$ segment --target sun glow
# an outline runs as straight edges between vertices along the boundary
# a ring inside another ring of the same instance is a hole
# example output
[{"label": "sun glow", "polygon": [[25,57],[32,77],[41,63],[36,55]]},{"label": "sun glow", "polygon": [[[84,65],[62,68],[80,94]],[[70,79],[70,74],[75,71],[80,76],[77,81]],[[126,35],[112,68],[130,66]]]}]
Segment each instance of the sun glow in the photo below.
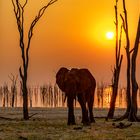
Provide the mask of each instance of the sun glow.
[{"label": "sun glow", "polygon": [[114,37],[114,33],[112,32],[108,32],[106,33],[106,37],[108,40],[112,40]]}]

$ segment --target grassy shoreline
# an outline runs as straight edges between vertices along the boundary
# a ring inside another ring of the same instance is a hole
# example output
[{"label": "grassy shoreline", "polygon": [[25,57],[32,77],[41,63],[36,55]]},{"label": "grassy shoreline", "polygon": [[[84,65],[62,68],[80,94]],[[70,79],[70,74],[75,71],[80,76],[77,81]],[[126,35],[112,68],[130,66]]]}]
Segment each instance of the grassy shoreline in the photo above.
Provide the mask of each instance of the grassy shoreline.
[{"label": "grassy shoreline", "polygon": [[[119,140],[139,140],[140,138],[140,123],[133,123],[132,126],[124,129],[114,128],[111,121],[106,122],[105,119],[101,118],[96,118],[96,123],[91,124],[91,126],[85,127],[82,126],[81,121],[81,112],[80,108],[76,108],[75,110],[75,114],[76,120],[77,125],[71,126],[67,126],[67,108],[30,108],[28,113],[32,114],[37,113],[37,114],[27,121],[22,120],[22,108],[0,108],[0,117],[4,117],[11,118],[11,120],[1,119],[0,120],[0,140],[110,140],[114,139]],[[106,116],[108,109],[99,109],[95,108],[94,111],[94,116],[97,117]],[[125,109],[116,109],[115,116],[119,116],[123,114],[125,111]],[[126,124],[129,123],[127,120],[122,121]],[[77,128],[79,127],[82,129],[75,130],[75,128]]]}]

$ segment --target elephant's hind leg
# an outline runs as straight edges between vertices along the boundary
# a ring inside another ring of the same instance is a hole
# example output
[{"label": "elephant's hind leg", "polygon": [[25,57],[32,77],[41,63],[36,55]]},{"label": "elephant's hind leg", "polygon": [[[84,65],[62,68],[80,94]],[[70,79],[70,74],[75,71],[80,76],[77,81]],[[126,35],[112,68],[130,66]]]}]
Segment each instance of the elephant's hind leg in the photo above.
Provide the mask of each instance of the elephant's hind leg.
[{"label": "elephant's hind leg", "polygon": [[93,114],[93,106],[94,100],[94,96],[91,96],[88,101],[88,108],[89,112],[90,122],[93,123],[95,122]]}]

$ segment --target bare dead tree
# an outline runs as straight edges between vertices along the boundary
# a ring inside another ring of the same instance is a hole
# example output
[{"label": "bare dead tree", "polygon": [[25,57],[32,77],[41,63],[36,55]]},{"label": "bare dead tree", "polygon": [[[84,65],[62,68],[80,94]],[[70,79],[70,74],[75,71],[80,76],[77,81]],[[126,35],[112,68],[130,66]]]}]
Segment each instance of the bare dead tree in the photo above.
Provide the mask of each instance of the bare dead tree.
[{"label": "bare dead tree", "polygon": [[66,105],[66,101],[65,103],[66,98],[65,100],[66,96],[65,98],[65,93],[60,90],[59,89],[59,94],[61,94],[62,98],[62,107],[65,107]]},{"label": "bare dead tree", "polygon": [[31,108],[32,106],[32,102],[33,98],[32,100],[33,95],[33,91],[31,87],[28,87],[29,102]]},{"label": "bare dead tree", "polygon": [[3,93],[3,88],[4,87],[0,86],[0,104],[2,105]]},{"label": "bare dead tree", "polygon": [[35,102],[36,106],[38,103],[38,86],[36,86],[35,88],[34,86],[34,90],[33,93],[34,91]]},{"label": "bare dead tree", "polygon": [[54,104],[54,98],[53,89],[53,85],[51,84],[49,84],[48,87],[49,100],[49,106],[51,107],[55,107],[53,106]]},{"label": "bare dead tree", "polygon": [[17,92],[17,88],[16,83],[17,85],[17,80],[18,76],[14,76],[11,72],[11,76],[8,76],[12,83],[11,88],[11,97],[12,95],[11,100],[11,106],[14,107],[15,99]]},{"label": "bare dead tree", "polygon": [[105,86],[104,82],[101,82],[100,89],[100,93],[101,105],[102,109],[104,105],[104,90]]},{"label": "bare dead tree", "polygon": [[9,101],[9,93],[8,84],[6,83],[4,83],[3,88],[3,107],[8,107]]},{"label": "bare dead tree", "polygon": [[140,120],[137,116],[137,98],[138,84],[136,80],[136,61],[138,50],[140,38],[140,16],[139,18],[137,31],[136,38],[134,48],[130,51],[130,55],[132,51],[133,53],[132,52],[131,65],[131,75],[132,91],[132,95],[130,90],[130,94],[129,96],[127,92],[126,96],[127,94],[127,98],[129,98],[129,100],[127,100],[127,108],[126,113],[120,118],[116,120],[122,120],[126,118],[130,121],[140,121]]},{"label": "bare dead tree", "polygon": [[123,90],[124,89],[120,88],[119,93],[119,107],[123,106],[122,105],[122,103],[123,99],[122,101],[123,96],[122,92]]},{"label": "bare dead tree", "polygon": [[100,106],[100,90],[99,83],[97,83],[97,101],[98,109]]},{"label": "bare dead tree", "polygon": [[46,85],[42,85],[44,86],[40,86],[40,92],[41,100],[44,107],[45,105],[46,99],[48,88],[48,86]]},{"label": "bare dead tree", "polygon": [[137,107],[138,109],[137,104],[137,98],[138,84],[136,78],[136,60],[138,52],[139,45],[140,39],[140,16],[139,18],[137,32],[136,36],[135,43],[133,50],[131,62],[132,66],[131,67],[131,74],[132,90],[132,98],[131,96],[132,100],[131,107],[128,119],[130,121],[139,121],[139,119],[137,117]]},{"label": "bare dead tree", "polygon": [[[136,59],[138,51],[139,42],[140,34],[140,19],[138,22],[137,34],[136,37],[134,49],[130,50],[130,42],[128,28],[127,11],[126,9],[125,0],[123,0],[123,6],[124,12],[124,16],[122,15],[120,15],[123,22],[123,28],[125,33],[126,39],[126,49],[127,65],[127,88],[126,92],[127,104],[127,108],[125,114],[120,118],[116,120],[122,120],[126,118],[128,118],[129,121],[137,121],[139,120],[136,115],[137,113],[137,95],[138,85],[136,79]],[[132,84],[132,94],[131,91],[131,82]],[[131,56],[131,52],[132,54],[132,59]],[[132,65],[131,63],[132,61]]]},{"label": "bare dead tree", "polygon": [[123,57],[120,52],[121,52],[121,45],[122,29],[122,25],[121,28],[120,33],[120,37],[118,37],[119,28],[118,17],[118,0],[116,0],[115,11],[115,18],[116,34],[116,46],[115,55],[116,63],[114,67],[113,73],[112,88],[112,94],[111,98],[109,111],[106,119],[112,119],[114,115],[115,107],[116,99],[118,91],[119,78],[121,66]]},{"label": "bare dead tree", "polygon": [[54,99],[53,97],[54,103],[54,107],[58,107],[58,88],[56,84],[54,86]]},{"label": "bare dead tree", "polygon": [[44,14],[46,10],[50,5],[54,4],[57,0],[49,0],[49,2],[44,6],[40,9],[37,15],[31,23],[28,33],[27,47],[25,44],[24,29],[24,11],[26,6],[28,2],[28,0],[25,0],[24,4],[22,4],[20,0],[12,0],[13,8],[14,6],[14,11],[17,23],[17,25],[19,33],[20,38],[19,43],[20,41],[20,46],[22,57],[22,66],[20,66],[19,71],[22,82],[23,101],[23,117],[26,121],[27,120],[29,119],[28,108],[28,92],[27,85],[28,75],[29,57],[29,52],[31,40],[33,36],[33,31],[36,24]]},{"label": "bare dead tree", "polygon": [[130,55],[131,51],[130,50],[130,41],[129,37],[128,24],[127,12],[125,2],[125,0],[123,0],[123,6],[124,14],[124,18],[122,14],[120,14],[121,18],[123,22],[123,28],[125,33],[126,39],[126,48],[125,46],[127,61],[127,82],[126,95],[127,105],[127,109],[124,115],[121,119],[127,118],[129,114],[131,105],[131,86],[130,88],[131,84],[131,80],[130,75],[131,77],[130,72],[131,72],[130,69],[131,63],[130,58],[131,60]]}]

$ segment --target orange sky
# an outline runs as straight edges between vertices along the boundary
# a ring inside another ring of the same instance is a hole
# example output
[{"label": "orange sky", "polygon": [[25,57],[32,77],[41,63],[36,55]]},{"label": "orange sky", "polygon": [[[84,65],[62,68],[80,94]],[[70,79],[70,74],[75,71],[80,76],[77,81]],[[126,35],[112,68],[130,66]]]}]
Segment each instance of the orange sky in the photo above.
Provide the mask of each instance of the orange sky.
[{"label": "orange sky", "polygon": [[[64,66],[69,68],[73,67],[77,67],[81,68],[85,67],[91,70],[97,81],[101,81],[110,82],[112,74],[111,69],[111,65],[113,68],[114,62],[114,53],[115,49],[114,40],[107,40],[105,37],[105,33],[108,31],[115,31],[114,20],[114,4],[115,0],[107,0],[109,1],[101,0],[96,1],[92,0],[58,0],[58,2],[53,5],[48,9],[35,28],[30,50],[29,83],[33,84],[46,83],[51,82],[55,80],[55,74],[59,68],[59,67]],[[11,0],[1,0],[0,3],[0,67],[0,83],[10,82],[8,77],[9,73],[18,74],[18,69],[20,65],[21,61],[20,56],[20,51],[18,39],[19,35],[18,33],[12,5]],[[140,11],[140,4],[139,0],[128,0],[126,4],[128,11],[129,31],[131,39],[131,44],[133,48],[134,37],[135,37],[138,18]],[[38,10],[46,3],[38,0],[30,0],[25,10],[25,27],[27,31],[32,20],[37,13]],[[126,61],[124,58],[121,76],[121,82],[125,82],[125,69]],[[139,54],[137,64],[138,64],[137,71],[140,71],[140,56]],[[120,6],[119,11],[122,12],[121,0],[120,1]],[[138,79],[140,83],[140,77],[137,73]],[[125,51],[123,46],[122,50],[125,55]]]}]

